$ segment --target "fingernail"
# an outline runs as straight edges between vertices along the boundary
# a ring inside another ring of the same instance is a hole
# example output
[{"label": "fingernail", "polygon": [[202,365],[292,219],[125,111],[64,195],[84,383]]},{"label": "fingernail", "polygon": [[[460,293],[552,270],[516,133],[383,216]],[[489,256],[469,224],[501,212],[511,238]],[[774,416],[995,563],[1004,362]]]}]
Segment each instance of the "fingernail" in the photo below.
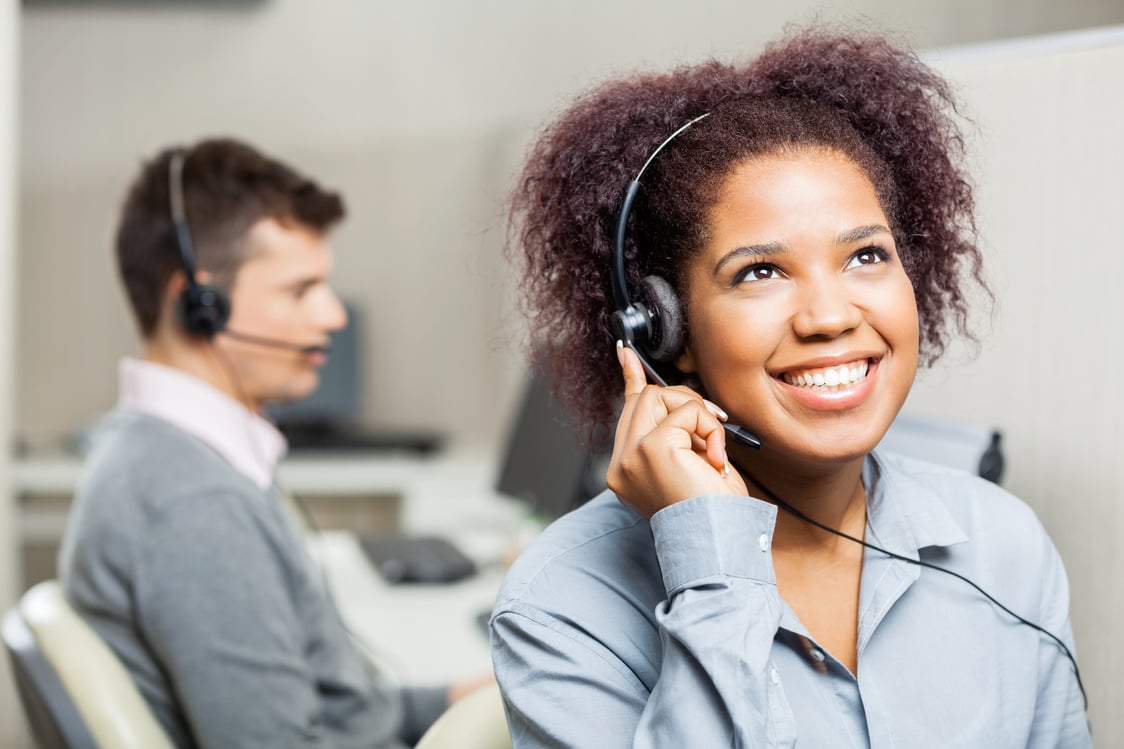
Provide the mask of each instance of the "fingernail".
[{"label": "fingernail", "polygon": [[727,421],[728,417],[727,413],[717,405],[709,401],[704,399],[704,403],[706,407],[711,413],[722,421]]},{"label": "fingernail", "polygon": [[729,478],[729,466],[728,462],[724,461],[720,474],[723,479]]},{"label": "fingernail", "polygon": [[616,351],[619,365],[623,368],[625,366],[623,350],[624,350],[624,346],[623,341],[618,339],[616,342]]}]

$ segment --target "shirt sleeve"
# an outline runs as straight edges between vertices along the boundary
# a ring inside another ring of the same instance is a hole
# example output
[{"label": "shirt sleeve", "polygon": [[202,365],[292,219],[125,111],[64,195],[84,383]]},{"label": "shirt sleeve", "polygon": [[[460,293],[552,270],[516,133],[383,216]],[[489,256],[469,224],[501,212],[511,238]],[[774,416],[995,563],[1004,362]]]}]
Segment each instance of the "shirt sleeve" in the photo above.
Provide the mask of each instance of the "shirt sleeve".
[{"label": "shirt sleeve", "polygon": [[[770,656],[782,610],[772,567],[771,540],[776,511],[771,505],[742,497],[704,496],[678,503],[657,513],[650,521],[667,596],[655,612],[663,649],[658,679],[650,693],[623,659],[603,646],[581,623],[565,617],[566,601],[558,601],[554,615],[514,602],[499,608],[493,622],[493,656],[515,747],[650,747],[697,746],[788,747],[795,743],[795,725]],[[611,624],[626,628],[633,625],[624,621]]]},{"label": "shirt sleeve", "polygon": [[[265,527],[267,519],[252,509],[263,497],[247,497],[221,492],[197,492],[187,501],[177,501],[151,527],[138,552],[135,592],[142,635],[165,670],[191,732],[199,747],[308,747],[397,746],[394,737],[401,722],[402,698],[394,692],[369,694],[341,684],[335,697],[349,703],[337,711],[352,723],[340,726],[341,715],[325,720],[315,675],[311,673],[306,653],[309,646],[292,591],[296,574],[284,541]],[[381,715],[369,716],[373,708],[386,708]]]},{"label": "shirt sleeve", "polygon": [[[1045,634],[1041,636],[1039,650],[1039,669],[1038,690],[1033,725],[1027,745],[1028,749],[1053,749],[1057,747],[1080,749],[1092,747],[1091,733],[1085,710],[1084,698],[1080,689],[1074,665],[1059,644]],[[1041,626],[1059,637],[1076,659],[1076,651],[1069,614],[1069,591],[1066,573],[1059,554],[1043,530],[1042,536],[1046,561],[1041,579],[1042,601]]]}]

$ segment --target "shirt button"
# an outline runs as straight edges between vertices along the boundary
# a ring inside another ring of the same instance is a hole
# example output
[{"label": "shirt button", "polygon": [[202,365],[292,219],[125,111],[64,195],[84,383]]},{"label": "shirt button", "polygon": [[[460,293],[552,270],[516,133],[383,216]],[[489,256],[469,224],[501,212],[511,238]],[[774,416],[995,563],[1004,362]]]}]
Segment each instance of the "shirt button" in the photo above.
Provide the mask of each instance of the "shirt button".
[{"label": "shirt button", "polygon": [[769,673],[771,684],[775,685],[779,684],[780,680],[778,671],[774,668],[771,668]]},{"label": "shirt button", "polygon": [[759,536],[758,541],[759,546],[762,552],[766,552],[770,550],[771,541],[770,537],[764,533]]},{"label": "shirt button", "polygon": [[810,657],[814,660],[818,662],[823,662],[825,659],[825,654],[821,649],[817,648],[812,648],[809,652]]}]

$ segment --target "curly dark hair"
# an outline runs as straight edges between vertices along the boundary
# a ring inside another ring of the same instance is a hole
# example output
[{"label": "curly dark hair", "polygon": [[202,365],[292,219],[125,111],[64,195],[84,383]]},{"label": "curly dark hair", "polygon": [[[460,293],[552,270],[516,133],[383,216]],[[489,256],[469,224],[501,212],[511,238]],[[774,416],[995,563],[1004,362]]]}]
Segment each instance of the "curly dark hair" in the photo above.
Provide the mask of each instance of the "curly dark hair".
[{"label": "curly dark hair", "polygon": [[168,147],[144,164],[132,183],[125,198],[115,240],[117,267],[143,337],[152,337],[158,325],[163,295],[174,273],[181,268],[170,207],[169,172],[172,156],[177,152],[184,152],[183,185],[185,208],[199,268],[212,274],[211,283],[228,288],[242,264],[249,259],[245,236],[255,223],[265,218],[323,233],[343,218],[346,209],[339,194],[322,189],[316,182],[243,142],[225,137],[204,140],[191,147]]},{"label": "curly dark hair", "polygon": [[972,189],[960,164],[965,144],[956,122],[957,104],[948,83],[911,53],[880,37],[812,29],[794,32],[767,47],[756,60],[741,66],[711,61],[661,74],[642,74],[606,83],[582,96],[543,132],[531,151],[511,200],[509,254],[522,261],[522,296],[530,324],[532,363],[550,374],[559,398],[589,435],[610,426],[620,402],[620,376],[608,324],[613,308],[609,268],[614,226],[624,189],[652,152],[671,132],[701,114],[711,114],[679,135],[646,172],[631,217],[626,252],[629,286],[635,290],[646,274],[662,275],[680,291],[681,268],[701,248],[707,229],[706,218],[726,177],[749,157],[824,147],[845,154],[863,169],[876,190],[915,293],[919,315],[922,364],[932,364],[948,343],[950,322],[969,339],[965,281],[975,281],[986,291],[977,244]]}]

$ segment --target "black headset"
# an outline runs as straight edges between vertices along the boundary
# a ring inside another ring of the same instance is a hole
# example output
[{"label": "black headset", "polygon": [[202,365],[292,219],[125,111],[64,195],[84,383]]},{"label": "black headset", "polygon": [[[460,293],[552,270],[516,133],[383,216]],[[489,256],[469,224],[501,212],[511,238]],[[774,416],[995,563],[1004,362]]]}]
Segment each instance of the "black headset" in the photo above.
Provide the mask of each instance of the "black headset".
[{"label": "black headset", "polygon": [[194,246],[187,220],[184,197],[183,171],[188,152],[177,149],[171,156],[169,164],[169,181],[170,209],[180,263],[185,273],[187,286],[181,294],[176,305],[177,317],[184,328],[191,333],[210,340],[225,329],[231,314],[230,298],[224,289],[214,285],[199,283],[196,277]]},{"label": "black headset", "polygon": [[186,278],[187,286],[177,300],[176,314],[183,328],[194,335],[210,340],[220,333],[248,343],[303,353],[328,352],[330,346],[326,344],[302,344],[237,332],[227,327],[231,313],[231,302],[228,293],[219,286],[201,283],[196,279],[194,245],[187,220],[185,205],[183,172],[188,152],[180,149],[173,152],[169,164],[170,213],[178,251],[177,255]]},{"label": "black headset", "polygon": [[[674,138],[710,113],[706,113],[691,120],[681,126],[656,147],[626,189],[616,223],[610,267],[611,284],[615,308],[610,319],[610,326],[617,339],[636,352],[649,378],[661,386],[668,385],[649,359],[661,362],[670,362],[682,353],[686,337],[686,330],[680,304],[672,285],[661,276],[649,275],[642,279],[642,291],[646,303],[634,302],[629,293],[625,268],[625,245],[628,223],[634,201],[639,191],[641,176],[656,157]],[[741,426],[727,422],[722,424],[729,436],[739,443],[754,449],[761,449],[761,440]]]}]

